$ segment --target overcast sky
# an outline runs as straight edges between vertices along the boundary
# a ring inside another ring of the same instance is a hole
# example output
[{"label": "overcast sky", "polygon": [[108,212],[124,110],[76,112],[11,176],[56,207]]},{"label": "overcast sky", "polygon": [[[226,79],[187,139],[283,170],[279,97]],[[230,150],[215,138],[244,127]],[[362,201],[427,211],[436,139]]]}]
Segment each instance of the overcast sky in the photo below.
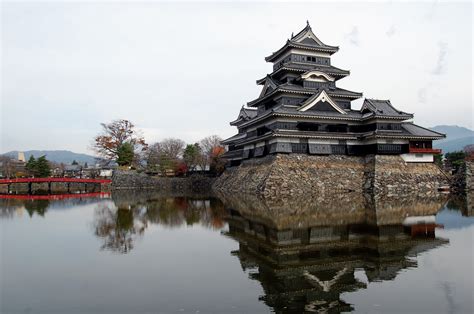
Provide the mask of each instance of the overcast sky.
[{"label": "overcast sky", "polygon": [[[454,124],[473,128],[472,72],[472,6],[470,2],[452,4],[427,2],[405,3],[361,4],[339,3],[172,3],[146,2],[142,3],[78,2],[63,2],[46,3],[24,2],[2,2],[1,7],[1,136],[0,151],[38,149],[62,149],[90,153],[91,140],[100,130],[100,123],[122,118],[130,119],[143,131],[148,142],[155,142],[167,137],[177,137],[191,143],[211,134],[217,134],[224,138],[234,134],[236,130],[227,123],[235,119],[241,106],[257,97],[261,88],[254,82],[271,72],[272,66],[263,58],[281,47],[292,32],[299,32],[309,20],[316,35],[326,44],[339,46],[341,50],[332,57],[332,65],[352,71],[350,76],[338,81],[339,87],[363,93],[368,98],[390,99],[398,109],[416,114],[414,122],[428,127],[441,124]],[[360,108],[362,100],[353,102],[353,108]]]}]

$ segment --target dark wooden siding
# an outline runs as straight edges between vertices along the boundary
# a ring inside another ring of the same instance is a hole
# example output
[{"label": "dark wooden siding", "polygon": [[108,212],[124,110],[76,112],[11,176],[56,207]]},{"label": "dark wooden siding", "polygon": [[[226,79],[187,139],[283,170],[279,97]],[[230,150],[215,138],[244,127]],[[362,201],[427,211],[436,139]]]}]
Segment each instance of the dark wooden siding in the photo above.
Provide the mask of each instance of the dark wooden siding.
[{"label": "dark wooden siding", "polygon": [[304,82],[303,80],[303,87],[308,88],[316,89],[323,88],[335,87],[335,83],[333,82],[318,82],[305,80]]}]

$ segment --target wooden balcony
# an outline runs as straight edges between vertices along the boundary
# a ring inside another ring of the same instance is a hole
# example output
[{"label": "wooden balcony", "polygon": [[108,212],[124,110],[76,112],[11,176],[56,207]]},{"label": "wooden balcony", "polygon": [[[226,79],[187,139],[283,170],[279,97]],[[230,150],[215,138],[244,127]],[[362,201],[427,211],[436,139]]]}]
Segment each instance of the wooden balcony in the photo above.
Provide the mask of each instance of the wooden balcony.
[{"label": "wooden balcony", "polygon": [[441,154],[442,152],[442,150],[441,149],[427,148],[420,148],[410,147],[409,149],[409,153],[417,153],[434,154]]}]

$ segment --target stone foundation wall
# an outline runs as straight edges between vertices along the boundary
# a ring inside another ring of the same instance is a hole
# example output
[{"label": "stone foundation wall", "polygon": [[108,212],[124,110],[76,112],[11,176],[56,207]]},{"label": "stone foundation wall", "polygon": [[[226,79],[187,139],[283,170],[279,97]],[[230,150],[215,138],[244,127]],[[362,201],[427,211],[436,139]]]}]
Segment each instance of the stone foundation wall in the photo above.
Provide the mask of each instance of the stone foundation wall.
[{"label": "stone foundation wall", "polygon": [[474,191],[474,175],[473,177],[474,171],[474,160],[466,160],[465,165],[465,190],[468,191]]},{"label": "stone foundation wall", "polygon": [[375,193],[390,194],[418,192],[424,194],[437,193],[438,187],[449,184],[448,176],[434,163],[406,163],[400,156],[380,155],[375,155],[374,160],[374,175],[373,190]]},{"label": "stone foundation wall", "polygon": [[287,155],[277,154],[259,159],[247,160],[239,166],[227,169],[217,180],[213,186],[214,190],[226,193],[241,193],[259,195],[267,197],[281,197],[297,195],[326,195],[350,192],[402,193],[415,191],[423,193],[432,193],[437,192],[438,187],[447,183],[447,178],[441,170],[433,163],[405,163],[400,156],[383,156],[379,155],[363,157],[336,155],[324,156],[316,156],[292,154]]}]

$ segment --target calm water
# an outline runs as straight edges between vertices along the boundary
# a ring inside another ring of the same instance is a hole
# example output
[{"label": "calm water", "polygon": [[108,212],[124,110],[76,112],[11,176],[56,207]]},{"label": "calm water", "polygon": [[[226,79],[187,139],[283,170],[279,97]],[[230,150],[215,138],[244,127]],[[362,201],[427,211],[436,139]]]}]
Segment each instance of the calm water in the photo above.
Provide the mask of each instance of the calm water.
[{"label": "calm water", "polygon": [[473,313],[473,246],[474,224],[472,204],[464,199],[453,199],[448,202],[443,198],[391,197],[375,199],[365,195],[347,195],[335,198],[266,201],[230,196],[218,198],[160,196],[152,193],[120,192],[109,196],[56,200],[0,200],[0,313],[297,313],[306,312],[335,313],[352,311],[362,313]]}]

